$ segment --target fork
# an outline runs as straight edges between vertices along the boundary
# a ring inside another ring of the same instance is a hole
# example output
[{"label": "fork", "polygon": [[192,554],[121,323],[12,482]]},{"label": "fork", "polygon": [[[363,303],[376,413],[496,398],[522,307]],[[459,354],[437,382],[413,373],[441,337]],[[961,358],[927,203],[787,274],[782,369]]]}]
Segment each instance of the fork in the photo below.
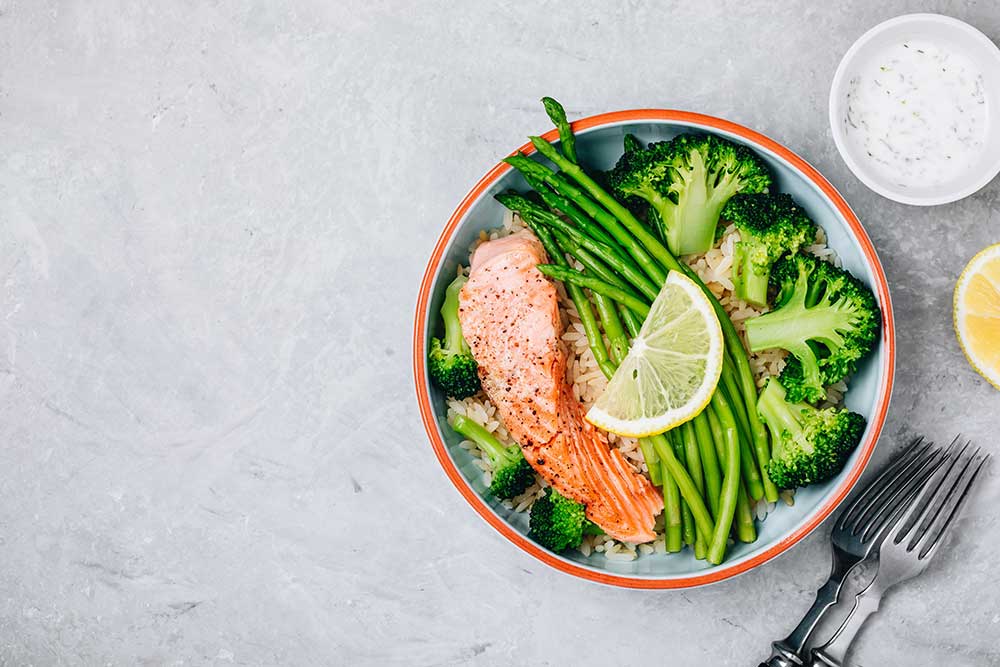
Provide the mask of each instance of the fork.
[{"label": "fork", "polygon": [[878,552],[878,570],[871,583],[856,596],[854,608],[835,635],[824,645],[812,651],[813,664],[822,667],[840,667],[850,645],[867,618],[879,608],[881,597],[892,586],[917,576],[925,570],[968,498],[978,475],[990,457],[978,448],[968,457],[963,456],[969,443],[954,455],[950,454],[946,457],[948,464],[935,466],[934,475],[936,479],[928,482],[917,497],[891,526],[888,532],[892,539],[886,539]]},{"label": "fork", "polygon": [[891,518],[929,476],[936,462],[941,462],[942,450],[918,437],[894,462],[890,464],[862,494],[839,516],[831,535],[833,547],[833,562],[828,580],[817,592],[815,601],[798,625],[786,639],[772,643],[772,656],[758,667],[793,667],[805,664],[800,655],[814,629],[830,607],[837,603],[844,582],[854,569],[879,547]]}]

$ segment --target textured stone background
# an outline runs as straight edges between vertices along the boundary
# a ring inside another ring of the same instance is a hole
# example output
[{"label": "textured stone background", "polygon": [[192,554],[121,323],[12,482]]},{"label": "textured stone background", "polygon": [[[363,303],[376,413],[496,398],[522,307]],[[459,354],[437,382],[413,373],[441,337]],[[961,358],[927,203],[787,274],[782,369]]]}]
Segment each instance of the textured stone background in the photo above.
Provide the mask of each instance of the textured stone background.
[{"label": "textured stone background", "polygon": [[[904,208],[868,192],[848,171],[835,151],[826,122],[827,89],[840,55],[868,26],[905,11],[935,10],[958,16],[1000,39],[1000,10],[993,2],[499,2],[261,1],[169,2],[0,0],[0,664],[565,665],[648,661],[678,665],[754,665],[803,612],[827,571],[826,527],[793,552],[735,581],[698,591],[647,593],[603,588],[556,573],[519,552],[474,516],[440,472],[417,418],[410,371],[411,318],[419,276],[443,222],[473,182],[526,135],[548,126],[536,100],[549,93],[566,102],[574,117],[629,107],[675,107],[719,115],[758,129],[804,155],[838,186],[864,221],[885,262],[896,306],[899,349],[897,389],[878,462],[917,431],[945,441],[960,430],[995,449],[1000,397],[964,363],[951,331],[950,296],[954,279],[973,252],[1000,239],[1000,181],[960,203],[932,209]],[[1000,467],[995,467],[951,544],[926,575],[893,593],[859,640],[855,665],[1000,665],[997,554],[1000,543]]]}]

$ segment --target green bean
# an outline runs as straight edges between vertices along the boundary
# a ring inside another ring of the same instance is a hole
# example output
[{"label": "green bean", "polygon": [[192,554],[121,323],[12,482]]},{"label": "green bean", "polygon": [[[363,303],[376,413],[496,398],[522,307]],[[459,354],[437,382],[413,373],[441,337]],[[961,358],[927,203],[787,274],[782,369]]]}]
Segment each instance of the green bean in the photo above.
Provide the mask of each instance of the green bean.
[{"label": "green bean", "polygon": [[649,313],[649,306],[645,303],[612,285],[587,275],[579,271],[555,265],[542,264],[537,266],[538,270],[545,275],[566,283],[572,283],[589,289],[594,292],[602,294],[626,306],[643,318]]},{"label": "green bean", "polygon": [[[682,532],[684,544],[694,546],[696,529],[692,513],[686,501],[682,497],[681,501],[682,523]],[[675,455],[682,464],[687,466],[687,462],[685,456],[685,447],[682,435],[679,430],[675,428],[666,434],[671,442]]]},{"label": "green bean", "polygon": [[621,364],[629,349],[629,342],[613,300],[606,296],[598,293],[594,293],[594,300],[608,343],[608,349],[610,358],[615,367]]},{"label": "green bean", "polygon": [[639,439],[639,445],[643,455],[651,481],[654,486],[662,486],[662,472],[659,459],[652,444],[647,439]]},{"label": "green bean", "polygon": [[680,428],[684,451],[684,461],[695,485],[703,496],[705,495],[705,485],[703,469],[700,453],[694,428],[692,421],[688,421],[681,425]]},{"label": "green bean", "polygon": [[[745,485],[741,479],[740,486],[740,491],[737,498],[735,517],[737,538],[744,542],[753,542],[756,538],[756,534]],[[704,411],[714,436],[715,447],[719,462],[724,466],[726,461],[725,440],[721,427],[711,405]]]},{"label": "green bean", "polygon": [[[758,467],[763,485],[764,497],[770,502],[776,502],[779,496],[779,492],[776,486],[770,479],[767,473],[767,468],[770,461],[770,452],[767,438],[754,437],[754,428],[750,422],[746,411],[747,407],[744,402],[738,400],[740,394],[733,368],[723,365],[723,381],[740,423],[753,447],[755,460]],[[740,410],[736,410],[738,402]]]},{"label": "green bean", "polygon": [[650,300],[655,299],[660,289],[640,272],[616,256],[610,247],[589,237],[556,216],[551,214],[544,216],[534,213],[541,224],[554,228],[571,237],[573,242],[593,253],[615,271],[623,276]]},{"label": "green bean", "polygon": [[521,154],[505,158],[504,162],[508,163],[522,173],[530,181],[530,177],[545,182],[557,192],[570,200],[595,221],[623,247],[645,273],[657,284],[662,284],[666,277],[664,270],[653,258],[618,221],[615,217],[595,202],[580,189],[545,166]]},{"label": "green bean", "polygon": [[756,539],[756,531],[752,509],[753,503],[750,499],[746,491],[745,485],[741,484],[740,491],[737,500],[737,505],[734,520],[734,531],[738,540],[744,543],[753,543]]},{"label": "green bean", "polygon": [[721,475],[711,430],[709,424],[707,412],[710,408],[706,407],[693,421],[704,476],[705,494],[708,498],[710,511],[714,517],[718,513],[719,496],[721,489]]},{"label": "green bean", "polygon": [[662,464],[669,470],[672,478],[677,485],[682,496],[687,502],[691,510],[697,528],[707,534],[711,534],[713,529],[712,517],[709,512],[691,477],[675,455],[672,448],[667,439],[662,433],[648,438],[653,444]]},{"label": "green bean", "polygon": [[553,209],[562,213],[590,237],[607,244],[614,249],[617,255],[624,260],[631,261],[628,254],[611,235],[595,222],[569,199],[551,188],[544,180],[530,174],[521,172],[528,184],[541,196],[544,203]]},{"label": "green bean", "polygon": [[732,527],[736,507],[740,493],[740,456],[739,445],[734,428],[725,426],[722,430],[725,437],[725,465],[719,509],[707,554],[709,562],[717,564],[721,562],[724,556],[730,531]]},{"label": "green bean", "polygon": [[[613,374],[616,367],[610,360],[596,319],[589,300],[580,286],[566,283],[567,291],[579,314],[589,346],[599,367],[606,376],[610,378]],[[568,268],[568,263],[562,250],[547,228],[532,223],[528,223],[553,261]]]},{"label": "green bean", "polygon": [[618,304],[619,312],[622,320],[631,338],[635,338],[638,337],[641,327],[641,322],[634,312],[630,310],[622,304]]},{"label": "green bean", "polygon": [[725,434],[728,430],[732,430],[733,437],[741,451],[741,468],[743,477],[752,498],[757,499],[763,497],[763,488],[758,468],[750,457],[750,443],[739,437],[739,430],[729,402],[722,393],[717,391],[712,398],[713,407]]},{"label": "green bean", "polygon": [[680,505],[679,489],[666,463],[661,460],[661,470],[663,483],[662,487],[664,502],[664,518],[665,544],[667,552],[679,552],[682,548],[682,515]]},{"label": "green bean", "polygon": [[577,243],[569,236],[552,227],[551,231],[563,249],[575,258],[584,266],[585,270],[597,278],[614,286],[639,299],[645,299],[642,295],[634,289],[632,285],[626,281],[613,271],[596,256]]}]

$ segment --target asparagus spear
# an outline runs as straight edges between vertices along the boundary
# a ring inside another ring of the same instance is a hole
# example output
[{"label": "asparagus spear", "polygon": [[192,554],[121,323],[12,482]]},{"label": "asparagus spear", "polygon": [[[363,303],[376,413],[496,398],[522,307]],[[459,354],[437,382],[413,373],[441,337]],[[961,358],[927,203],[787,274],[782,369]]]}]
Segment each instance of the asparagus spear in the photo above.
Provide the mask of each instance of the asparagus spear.
[{"label": "asparagus spear", "polygon": [[543,264],[537,267],[539,271],[545,275],[564,282],[587,288],[594,292],[605,295],[626,306],[643,319],[649,312],[649,305],[641,300],[614,286],[576,270],[560,266]]}]

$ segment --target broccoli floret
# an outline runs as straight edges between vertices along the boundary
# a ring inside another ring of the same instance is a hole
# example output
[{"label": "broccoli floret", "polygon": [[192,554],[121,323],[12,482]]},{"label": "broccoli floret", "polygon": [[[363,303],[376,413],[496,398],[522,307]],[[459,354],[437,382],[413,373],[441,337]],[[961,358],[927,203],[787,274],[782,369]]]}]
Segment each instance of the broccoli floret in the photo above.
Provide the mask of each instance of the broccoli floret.
[{"label": "broccoli floret", "polygon": [[489,489],[499,499],[508,499],[520,495],[535,481],[534,471],[524,456],[518,444],[506,446],[482,426],[461,415],[456,415],[451,422],[452,429],[477,444],[479,448],[487,454],[491,461],[492,479]]},{"label": "broccoli floret", "polygon": [[627,205],[634,207],[634,197],[649,203],[649,216],[675,256],[707,252],[715,242],[720,212],[730,197],[739,192],[766,192],[773,179],[765,163],[749,148],[712,135],[696,134],[682,134],[669,141],[650,144],[646,150],[628,150],[608,175],[608,182],[614,193]]},{"label": "broccoli floret", "polygon": [[788,194],[755,193],[751,194],[736,194],[727,202],[721,213],[723,221],[733,223],[740,232],[740,241],[735,245],[732,269],[732,278],[737,298],[761,306],[766,305],[771,265],[784,255],[797,253],[800,247],[815,239],[816,225]]},{"label": "broccoli floret", "polygon": [[770,478],[779,488],[789,489],[825,481],[839,473],[847,459],[860,441],[866,425],[865,417],[844,409],[832,408],[818,409],[804,403],[787,403],[785,389],[772,378],[758,399],[758,412],[767,425],[772,437],[771,460],[767,471]]},{"label": "broccoli floret", "polygon": [[840,381],[855,370],[857,362],[872,349],[878,340],[881,321],[881,312],[872,291],[846,271],[808,255],[792,255],[775,262],[771,272],[771,281],[778,289],[774,310],[746,321],[747,340],[753,352],[776,347],[792,353],[779,379],[793,402],[823,400],[827,394],[824,386]]},{"label": "broccoli floret", "polygon": [[624,152],[626,153],[634,151],[640,151],[644,149],[642,142],[633,134],[626,134],[623,139],[623,144]]},{"label": "broccoli floret", "polygon": [[529,518],[529,536],[541,545],[556,552],[579,546],[584,535],[597,535],[604,534],[603,530],[585,517],[585,505],[560,495],[554,488],[549,487],[544,495],[533,503]]},{"label": "broccoli floret", "polygon": [[481,386],[477,364],[463,336],[458,315],[459,301],[459,293],[467,278],[459,275],[446,289],[446,296],[440,312],[444,323],[445,331],[444,339],[432,338],[428,359],[428,368],[430,376],[448,396],[458,399],[464,399],[477,393]]}]

